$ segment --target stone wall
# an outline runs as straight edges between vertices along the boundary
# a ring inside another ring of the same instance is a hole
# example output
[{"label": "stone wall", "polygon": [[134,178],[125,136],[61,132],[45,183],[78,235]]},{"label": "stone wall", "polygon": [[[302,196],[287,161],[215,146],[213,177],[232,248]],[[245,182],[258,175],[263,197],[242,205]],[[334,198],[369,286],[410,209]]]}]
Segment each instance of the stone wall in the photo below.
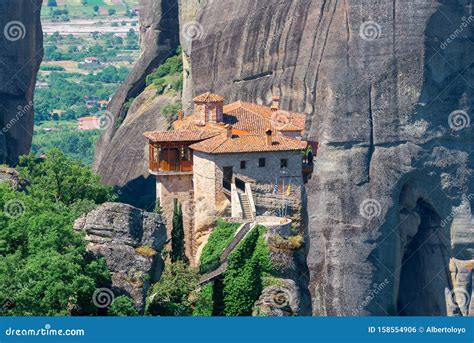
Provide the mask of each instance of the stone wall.
[{"label": "stone wall", "polygon": [[[204,200],[206,208],[223,208],[228,200],[223,191],[223,168],[233,166],[233,176],[251,185],[258,215],[268,214],[279,215],[279,209],[283,207],[283,203],[287,204],[287,213],[298,226],[300,222],[303,191],[302,166],[300,151],[263,153],[227,154],[208,154],[194,151],[194,172],[195,194],[207,194]],[[285,170],[285,174],[281,174],[280,159],[288,159],[288,166]],[[266,158],[265,167],[259,167],[259,158]],[[277,194],[272,193],[276,182],[280,186]],[[240,168],[240,161],[246,161],[246,169]],[[288,193],[288,183],[292,184]]]},{"label": "stone wall", "polygon": [[157,178],[157,197],[159,198],[162,209],[162,214],[166,225],[168,237],[171,237],[174,200],[175,198],[182,205],[186,252],[191,264],[193,263],[194,251],[193,224],[194,203],[193,198],[193,183],[192,174],[186,175],[159,175]]}]

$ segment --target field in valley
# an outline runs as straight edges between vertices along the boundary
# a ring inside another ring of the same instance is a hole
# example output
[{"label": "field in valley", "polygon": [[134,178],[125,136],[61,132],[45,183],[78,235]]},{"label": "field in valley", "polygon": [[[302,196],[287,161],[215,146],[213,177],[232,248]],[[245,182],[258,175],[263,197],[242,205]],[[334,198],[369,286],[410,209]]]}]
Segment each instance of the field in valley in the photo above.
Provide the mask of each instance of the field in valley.
[{"label": "field in valley", "polygon": [[[42,16],[46,17],[50,16],[50,12],[55,9],[64,9],[66,6],[71,17],[86,17],[109,16],[109,10],[115,10],[116,12],[113,16],[123,17],[128,9],[136,9],[138,6],[138,0],[87,0],[84,6],[84,0],[56,0],[57,6],[48,6],[51,0],[43,0]],[[98,12],[94,11],[94,5],[99,7]]]}]

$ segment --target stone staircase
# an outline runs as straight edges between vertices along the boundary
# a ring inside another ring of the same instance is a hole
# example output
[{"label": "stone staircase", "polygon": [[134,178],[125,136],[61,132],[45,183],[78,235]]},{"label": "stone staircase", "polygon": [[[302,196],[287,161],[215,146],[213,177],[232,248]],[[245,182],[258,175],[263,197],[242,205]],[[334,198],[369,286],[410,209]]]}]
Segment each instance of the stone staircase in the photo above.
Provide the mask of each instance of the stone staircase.
[{"label": "stone staircase", "polygon": [[245,193],[239,193],[239,197],[243,212],[242,213],[242,219],[245,221],[252,221],[254,220],[250,204],[248,197]]},{"label": "stone staircase", "polygon": [[201,276],[200,281],[199,279],[198,285],[200,286],[207,283],[212,281],[221,275],[226,271],[227,267],[227,259],[230,254],[236,247],[244,238],[257,224],[255,223],[245,222],[247,223],[242,224],[234,238],[229,244],[223,251],[220,257],[220,264],[218,268],[212,271]]}]

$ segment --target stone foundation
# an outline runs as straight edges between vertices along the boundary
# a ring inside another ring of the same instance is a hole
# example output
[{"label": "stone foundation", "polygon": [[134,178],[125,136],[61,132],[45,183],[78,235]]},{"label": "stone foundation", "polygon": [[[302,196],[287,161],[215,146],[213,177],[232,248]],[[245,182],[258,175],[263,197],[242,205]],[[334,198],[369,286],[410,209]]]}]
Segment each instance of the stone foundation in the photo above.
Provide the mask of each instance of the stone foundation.
[{"label": "stone foundation", "polygon": [[192,265],[194,262],[194,257],[195,253],[194,246],[193,222],[194,212],[193,180],[192,173],[188,175],[161,175],[157,176],[157,195],[160,200],[163,218],[164,218],[167,230],[167,236],[171,237],[174,200],[175,198],[182,205],[186,252],[186,254]]}]

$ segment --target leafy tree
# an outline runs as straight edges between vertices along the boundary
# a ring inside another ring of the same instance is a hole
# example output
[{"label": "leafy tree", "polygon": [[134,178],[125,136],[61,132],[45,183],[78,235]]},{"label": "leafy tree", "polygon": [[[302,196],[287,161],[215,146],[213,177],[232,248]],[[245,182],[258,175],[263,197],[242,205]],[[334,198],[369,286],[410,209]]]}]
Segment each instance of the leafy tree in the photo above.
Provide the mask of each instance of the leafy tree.
[{"label": "leafy tree", "polygon": [[63,315],[91,315],[98,314],[98,309],[93,305],[92,297],[96,288],[110,286],[110,275],[103,259],[96,259],[86,252],[84,238],[72,229],[73,221],[83,213],[90,210],[99,202],[111,197],[111,189],[99,184],[97,177],[79,163],[66,158],[59,151],[51,151],[44,160],[38,160],[30,156],[21,158],[20,177],[29,181],[25,191],[17,191],[4,184],[0,184],[0,208],[4,209],[0,214],[0,315],[42,316]]},{"label": "leafy tree", "polygon": [[182,261],[178,261],[167,265],[159,281],[153,287],[149,297],[146,312],[152,315],[165,316],[187,316],[192,314],[192,293],[197,287],[198,277],[196,272],[191,269]]},{"label": "leafy tree", "polygon": [[94,5],[93,10],[95,11],[93,12],[98,12],[99,10],[99,6],[98,5]]},{"label": "leafy tree", "polygon": [[111,16],[115,15],[117,11],[115,9],[111,8],[107,10],[109,11],[108,12],[109,16]]},{"label": "leafy tree", "polygon": [[20,158],[19,169],[20,173],[30,184],[27,188],[28,192],[39,199],[47,199],[55,202],[59,202],[69,205],[81,200],[89,200],[97,204],[116,199],[111,188],[100,184],[99,176],[94,175],[89,168],[84,167],[82,163],[67,157],[58,149],[52,149],[46,155],[43,161],[38,161],[32,154]]},{"label": "leafy tree", "polygon": [[[33,137],[32,150],[36,155],[45,154],[50,150],[54,148],[58,148],[67,156],[74,159],[82,161],[86,165],[91,166],[93,160],[95,145],[100,135],[100,131],[98,130],[78,131],[75,125],[73,128],[61,127],[61,129],[50,132],[46,132],[40,129],[35,129],[35,133]],[[64,116],[69,117],[71,112],[67,112]]]},{"label": "leafy tree", "polygon": [[183,216],[182,209],[182,205],[175,198],[174,203],[173,215],[172,226],[173,224],[171,235],[171,262],[182,261],[186,263],[189,261],[188,260],[185,254],[184,233]]},{"label": "leafy tree", "polygon": [[214,305],[213,298],[213,282],[204,285],[198,293],[196,302],[194,307],[193,316],[213,316],[213,309]]},{"label": "leafy tree", "polygon": [[50,7],[57,7],[57,1],[55,0],[48,0],[47,6]]},{"label": "leafy tree", "polygon": [[137,309],[134,305],[133,301],[130,297],[122,295],[122,296],[117,297],[113,302],[108,309],[108,315],[115,316],[138,316],[139,314]]}]

